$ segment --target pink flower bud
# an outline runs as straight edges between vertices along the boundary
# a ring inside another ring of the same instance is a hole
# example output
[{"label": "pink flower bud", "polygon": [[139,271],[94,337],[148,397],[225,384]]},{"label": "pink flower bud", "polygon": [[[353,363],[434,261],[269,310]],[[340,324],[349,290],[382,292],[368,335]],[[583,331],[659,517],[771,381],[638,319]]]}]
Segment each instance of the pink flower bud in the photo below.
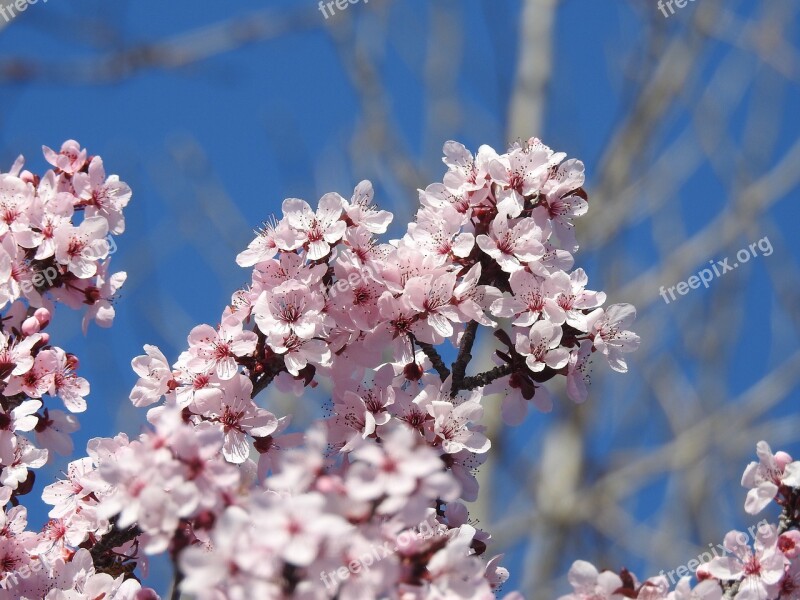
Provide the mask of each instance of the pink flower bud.
[{"label": "pink flower bud", "polygon": [[24,335],[29,336],[39,332],[41,327],[40,323],[34,316],[26,318],[22,325],[21,330]]},{"label": "pink flower bud", "polygon": [[784,470],[787,465],[792,462],[792,458],[788,453],[781,451],[775,452],[775,460],[777,465],[780,470]]},{"label": "pink flower bud", "polygon": [[49,324],[51,318],[51,314],[49,310],[43,307],[37,309],[34,314],[34,316],[38,321],[42,329]]}]

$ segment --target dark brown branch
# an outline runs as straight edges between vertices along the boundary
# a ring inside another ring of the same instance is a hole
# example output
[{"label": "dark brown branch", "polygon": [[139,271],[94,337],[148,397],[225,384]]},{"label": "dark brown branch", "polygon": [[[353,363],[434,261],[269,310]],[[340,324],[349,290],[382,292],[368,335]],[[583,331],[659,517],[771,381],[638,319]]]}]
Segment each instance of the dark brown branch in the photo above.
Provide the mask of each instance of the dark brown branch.
[{"label": "dark brown branch", "polygon": [[112,568],[117,558],[109,555],[113,549],[123,545],[133,540],[142,533],[136,525],[125,529],[119,529],[116,524],[116,519],[112,525],[112,530],[91,547],[90,552],[96,569],[100,572],[105,572],[104,568]]},{"label": "dark brown branch", "polygon": [[170,596],[172,600],[180,600],[181,594],[180,589],[180,585],[184,578],[182,571],[177,567],[177,562],[175,562],[174,567],[174,575],[172,591]]},{"label": "dark brown branch", "polygon": [[472,358],[471,352],[476,336],[479,323],[476,321],[470,321],[467,325],[465,330],[462,336],[458,355],[452,366],[452,376],[451,397],[453,397],[462,389],[464,389],[463,384],[467,367]]},{"label": "dark brown branch", "polygon": [[413,339],[414,341],[419,348],[424,352],[426,356],[431,362],[434,368],[439,375],[442,381],[446,380],[450,375],[450,371],[447,367],[436,349],[433,345]]},{"label": "dark brown branch", "polygon": [[254,398],[271,383],[274,379],[283,369],[276,369],[263,374],[260,379],[253,383],[253,387],[252,398]]},{"label": "dark brown branch", "polygon": [[463,378],[460,386],[462,390],[472,390],[486,385],[502,377],[512,374],[514,370],[513,364],[505,364],[496,367],[490,370],[480,374]]}]

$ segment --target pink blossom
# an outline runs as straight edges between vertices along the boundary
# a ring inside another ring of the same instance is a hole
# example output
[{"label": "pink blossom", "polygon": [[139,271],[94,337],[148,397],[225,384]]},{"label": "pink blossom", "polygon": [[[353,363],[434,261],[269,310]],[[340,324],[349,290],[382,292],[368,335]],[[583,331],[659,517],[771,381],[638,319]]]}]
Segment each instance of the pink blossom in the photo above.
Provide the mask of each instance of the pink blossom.
[{"label": "pink blossom", "polygon": [[73,184],[76,196],[85,206],[85,214],[87,219],[97,216],[101,216],[107,220],[110,233],[117,235],[124,232],[125,226],[123,211],[131,199],[132,193],[128,185],[121,181],[117,175],[106,176],[102,158],[95,156],[89,164],[87,173],[76,173],[73,178]]},{"label": "pink blossom", "polygon": [[588,562],[579,560],[574,562],[568,573],[569,582],[573,589],[573,593],[560,597],[559,600],[623,600],[624,596],[620,593],[616,593],[622,586],[622,581],[618,575],[609,571],[598,572],[596,568]]},{"label": "pink blossom", "polygon": [[483,234],[476,236],[477,243],[482,251],[497,261],[503,271],[511,273],[524,269],[524,264],[533,263],[543,257],[544,251],[542,232],[533,219],[524,218],[511,227],[505,215],[500,214],[491,223],[490,235]]},{"label": "pink blossom", "polygon": [[205,397],[201,402],[196,402],[197,408],[210,420],[222,430],[224,437],[222,448],[223,454],[228,461],[238,464],[244,462],[249,455],[250,447],[247,436],[262,437],[272,434],[277,428],[277,420],[273,414],[256,406],[251,399],[253,387],[249,379],[242,375],[236,375],[230,380],[226,381],[221,393]]},{"label": "pink blossom", "polygon": [[43,412],[43,416],[36,425],[35,430],[36,441],[39,446],[63,456],[70,456],[73,451],[73,444],[70,434],[80,429],[76,416],[57,410],[52,410],[45,408]]},{"label": "pink blossom", "polygon": [[525,270],[520,270],[512,273],[509,280],[512,292],[510,296],[499,299],[492,304],[491,309],[493,315],[506,318],[514,317],[513,325],[528,327],[540,318],[544,318],[556,325],[562,325],[566,319],[566,313],[557,300],[563,289],[563,284],[555,277],[544,279],[540,278]]},{"label": "pink blossom", "polygon": [[106,236],[108,232],[108,223],[105,218],[98,216],[84,219],[78,227],[63,225],[56,230],[53,237],[56,248],[55,255],[60,264],[66,265],[70,272],[81,279],[86,279],[95,275],[97,271],[97,261],[106,258],[109,252],[109,246]]},{"label": "pink blossom", "polygon": [[487,452],[491,445],[490,441],[482,432],[476,424],[480,421],[483,415],[483,408],[480,404],[479,395],[477,394],[457,405],[445,400],[432,400],[428,406],[428,411],[434,420],[431,433],[435,436],[435,443],[439,442],[446,453],[453,454],[465,449],[477,453]]},{"label": "pink blossom", "polygon": [[732,556],[716,557],[707,565],[709,574],[723,581],[739,581],[739,588],[735,598],[739,600],[764,600],[774,596],[776,586],[783,576],[786,559],[776,546],[778,537],[774,526],[762,526],[758,528],[753,550],[747,544],[748,536],[745,532],[731,531],[725,536],[724,547]]},{"label": "pink blossom", "polygon": [[0,237],[9,232],[13,234],[26,231],[29,224],[29,214],[27,208],[32,201],[33,195],[33,188],[17,177],[6,174],[0,174]]},{"label": "pink blossom", "polygon": [[92,301],[82,320],[82,330],[85,335],[89,324],[93,319],[101,327],[110,328],[116,313],[113,304],[117,292],[127,279],[127,272],[117,272],[108,277],[108,269],[110,265],[109,259],[97,268],[96,283],[85,291],[87,302]]},{"label": "pink blossom", "polygon": [[330,254],[330,247],[341,239],[347,227],[346,223],[340,219],[344,207],[342,198],[338,194],[330,193],[325,195],[320,199],[318,212],[314,213],[308,203],[302,200],[294,198],[285,200],[282,207],[284,215],[292,228],[297,231],[299,238],[308,252],[308,258],[312,260],[318,260]]},{"label": "pink blossom", "polygon": [[236,260],[237,264],[242,267],[250,267],[261,263],[272,258],[281,250],[294,250],[302,244],[299,238],[294,234],[287,221],[276,222],[265,222],[262,227],[256,231],[256,236],[250,243],[247,249],[238,254]]},{"label": "pink blossom", "polygon": [[387,211],[377,209],[373,204],[374,193],[371,181],[363,180],[356,186],[349,204],[342,198],[342,203],[348,219],[353,225],[362,227],[372,233],[377,234],[385,233],[390,222],[392,221],[393,215]]},{"label": "pink blossom", "polygon": [[260,330],[272,338],[279,339],[286,336],[295,335],[301,339],[308,340],[316,336],[321,331],[323,324],[322,310],[325,305],[321,295],[312,292],[309,287],[297,281],[288,281],[270,291],[263,292],[253,307],[253,313]]},{"label": "pink blossom", "polygon": [[446,338],[453,334],[453,322],[460,323],[460,315],[453,305],[456,277],[454,273],[449,273],[438,278],[431,275],[412,277],[406,284],[404,297],[408,300],[408,304],[418,312],[423,313],[428,324],[436,333]]},{"label": "pink blossom", "polygon": [[74,373],[74,368],[76,364],[74,357],[69,356],[59,348],[52,348],[41,352],[53,353],[54,362],[53,383],[52,393],[60,397],[67,409],[74,413],[86,411],[86,403],[84,397],[89,394],[90,388],[88,381]]},{"label": "pink blossom", "polygon": [[523,208],[524,204],[524,198],[540,193],[549,175],[550,169],[565,157],[565,153],[555,153],[535,138],[523,146],[512,147],[508,154],[498,157],[490,162],[489,169],[490,175],[494,181],[502,185],[504,189],[498,196],[498,210],[512,217],[518,216]]},{"label": "pink blossom", "polygon": [[257,340],[256,334],[251,331],[244,330],[242,322],[234,316],[228,316],[216,330],[208,325],[200,325],[192,329],[188,337],[191,357],[187,363],[188,367],[198,373],[207,373],[213,371],[223,380],[231,379],[236,375],[238,368],[237,358],[249,355],[255,351]]},{"label": "pink blossom", "polygon": [[609,306],[606,310],[599,308],[591,312],[586,318],[586,327],[593,339],[594,347],[606,357],[610,366],[614,370],[622,373],[627,372],[627,363],[622,355],[637,350],[641,339],[633,332],[626,329],[632,325],[636,315],[636,309],[630,304],[618,304]]},{"label": "pink blossom", "polygon": [[82,169],[86,163],[87,153],[86,149],[81,149],[80,144],[74,140],[68,140],[63,143],[59,152],[57,153],[47,146],[42,147],[44,156],[48,163],[68,174],[72,174],[76,173]]},{"label": "pink blossom", "polygon": [[722,589],[716,580],[708,579],[700,581],[693,589],[691,585],[691,577],[686,576],[681,578],[676,585],[675,590],[668,595],[668,600],[722,600],[723,594]]},{"label": "pink blossom", "polygon": [[745,510],[750,514],[758,514],[774,499],[778,492],[786,468],[792,461],[791,456],[784,452],[780,451],[773,455],[770,447],[766,441],[759,441],[756,447],[759,462],[751,462],[744,471],[741,482],[742,486],[749,489],[745,504]]},{"label": "pink blossom", "polygon": [[132,370],[140,377],[130,394],[130,399],[134,406],[139,407],[147,406],[160,400],[169,390],[169,383],[172,379],[172,372],[168,362],[161,351],[156,346],[147,344],[143,346],[146,354],[138,356],[131,361]]},{"label": "pink blossom", "polygon": [[542,371],[546,366],[555,369],[560,369],[568,363],[570,354],[566,348],[560,347],[562,328],[547,321],[537,321],[530,329],[527,336],[518,333],[516,338],[515,347],[520,354],[526,357],[526,363],[529,369],[534,372]]}]

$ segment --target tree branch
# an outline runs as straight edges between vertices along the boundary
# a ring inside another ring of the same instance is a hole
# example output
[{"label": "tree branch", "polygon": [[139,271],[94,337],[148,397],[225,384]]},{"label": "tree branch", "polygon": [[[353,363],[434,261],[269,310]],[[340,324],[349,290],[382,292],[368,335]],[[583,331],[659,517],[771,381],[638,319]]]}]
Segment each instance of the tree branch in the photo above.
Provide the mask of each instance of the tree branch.
[{"label": "tree branch", "polygon": [[419,348],[424,352],[426,356],[431,362],[434,368],[439,375],[442,381],[446,380],[450,375],[450,371],[447,367],[436,349],[433,345],[414,339],[414,341]]},{"label": "tree branch", "polygon": [[452,366],[452,375],[453,377],[451,389],[451,397],[454,397],[464,387],[462,387],[467,367],[472,358],[471,352],[476,336],[479,323],[476,321],[470,321],[467,325],[462,337],[458,355],[456,360]]},{"label": "tree branch", "polygon": [[514,369],[513,365],[509,364],[503,364],[483,373],[473,376],[463,378],[460,386],[462,390],[472,390],[486,385],[500,378],[513,373]]}]

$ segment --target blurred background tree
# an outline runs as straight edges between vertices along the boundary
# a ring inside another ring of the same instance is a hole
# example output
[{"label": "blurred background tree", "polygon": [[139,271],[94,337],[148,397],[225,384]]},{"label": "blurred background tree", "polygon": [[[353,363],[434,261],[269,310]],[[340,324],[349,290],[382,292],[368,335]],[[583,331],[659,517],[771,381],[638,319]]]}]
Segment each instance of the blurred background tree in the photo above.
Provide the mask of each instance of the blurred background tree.
[{"label": "blurred background tree", "polygon": [[[590,215],[580,223],[577,264],[587,270],[593,288],[609,291],[609,301],[636,304],[643,344],[625,377],[603,370],[580,408],[562,397],[553,414],[531,414],[523,426],[512,431],[500,425],[496,398],[487,399],[493,458],[481,469],[482,497],[471,509],[480,526],[492,532],[513,577],[506,587],[543,600],[567,591],[564,576],[573,559],[582,558],[608,568],[630,567],[642,577],[673,569],[716,544],[730,527],[748,527],[739,479],[760,438],[800,456],[800,293],[798,224],[800,195],[800,5],[794,0],[695,0],[666,18],[654,0],[373,0],[350,5],[325,19],[313,0],[255,0],[182,2],[76,0],[33,4],[7,24],[0,18],[0,165],[7,170],[21,148],[31,161],[40,161],[39,146],[76,137],[135,189],[115,267],[129,271],[114,328],[81,336],[78,319],[54,333],[82,357],[93,389],[77,447],[91,437],[141,429],[143,415],[126,401],[135,377],[128,365],[144,343],[155,343],[174,359],[194,323],[212,322],[246,276],[232,261],[255,227],[291,195],[314,201],[326,190],[347,194],[364,177],[376,183],[378,201],[396,214],[392,232],[397,236],[417,206],[416,190],[442,177],[441,146],[448,139],[503,148],[512,140],[533,136],[587,163]],[[667,305],[658,292],[766,236],[774,250]],[[314,417],[327,392],[321,389],[299,400],[272,393],[263,400],[276,414],[299,413],[298,423]],[[151,576],[166,589],[170,568],[155,561]],[[39,480],[37,489],[59,474],[56,467]],[[483,343],[483,360],[488,363],[493,345]],[[43,511],[30,517],[36,526],[47,518]]]}]

